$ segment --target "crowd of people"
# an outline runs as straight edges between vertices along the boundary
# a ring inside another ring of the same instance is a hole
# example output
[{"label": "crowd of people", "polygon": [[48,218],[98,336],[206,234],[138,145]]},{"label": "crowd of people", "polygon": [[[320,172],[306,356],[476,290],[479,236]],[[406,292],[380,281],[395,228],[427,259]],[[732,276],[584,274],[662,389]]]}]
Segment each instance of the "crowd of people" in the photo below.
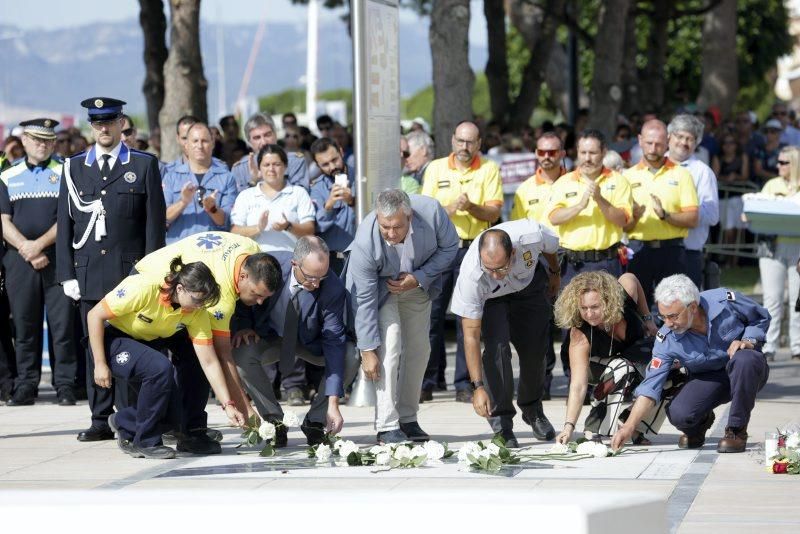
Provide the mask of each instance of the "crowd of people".
[{"label": "crowd of people", "polygon": [[[599,130],[548,124],[513,135],[478,120],[464,120],[437,141],[450,143],[450,155],[437,159],[426,123],[416,120],[400,144],[396,187],[378,193],[373,210],[356,226],[353,148],[346,128],[326,115],[317,119],[319,138],[286,113],[279,127],[268,114],[256,113],[243,123],[244,140],[236,117],[223,117],[218,129],[190,115],[178,120],[175,135],[183,154],[171,163],[159,160],[159,131],[143,139],[117,99],[98,97],[83,100],[94,143],[46,117],[22,122],[20,135],[5,140],[0,192],[6,290],[0,316],[12,317],[0,348],[0,395],[8,406],[34,405],[41,376],[42,344],[48,343],[58,404],[71,405],[86,394],[92,424],[77,436],[82,441],[117,439],[120,449],[133,457],[172,458],[177,452],[219,454],[221,434],[206,425],[210,389],[233,426],[254,418],[277,423],[284,417],[280,399],[293,406],[311,404],[300,428],[311,445],[345,425],[338,405],[360,369],[376,389],[375,430],[378,444],[429,440],[418,419],[419,404],[445,389],[447,312],[456,315],[455,401],[468,403],[511,448],[519,445],[512,423],[518,409],[537,440],[571,441],[584,403],[592,405],[582,429],[587,439],[611,438],[613,446],[648,443],[667,417],[682,433],[680,447],[702,447],[717,405],[732,402],[719,452],[744,452],[751,409],[769,374],[767,360],[777,350],[786,276],[792,292],[800,291],[797,241],[783,236],[766,240],[761,263],[765,308],[736,291],[706,287],[704,246],[722,217],[722,232],[739,229],[742,217],[740,193],[761,182],[765,193],[788,197],[798,192],[800,131],[791,126],[785,107],[776,106],[761,136],[748,112],[727,123],[714,113],[678,113],[666,124],[654,116],[621,122],[611,142]],[[486,154],[534,151],[537,171],[517,188],[508,220],[502,221],[505,201],[500,169]],[[544,413],[542,401],[550,398],[556,328],[562,329],[561,361],[570,382],[564,423],[558,433]],[[792,353],[799,356],[800,314],[791,311]],[[278,424],[274,446],[287,446],[286,428]],[[519,360],[517,383],[512,369],[512,344]],[[41,331],[46,309],[48,337]]]}]

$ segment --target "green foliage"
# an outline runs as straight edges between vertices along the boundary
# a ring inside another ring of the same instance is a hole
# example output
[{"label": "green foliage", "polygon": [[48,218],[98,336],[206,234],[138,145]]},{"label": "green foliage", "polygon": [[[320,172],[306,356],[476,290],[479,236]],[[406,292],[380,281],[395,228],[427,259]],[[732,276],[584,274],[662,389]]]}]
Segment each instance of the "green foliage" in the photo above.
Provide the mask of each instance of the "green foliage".
[{"label": "green foliage", "polygon": [[[305,89],[288,89],[281,92],[269,95],[259,97],[259,108],[269,113],[283,113],[291,111],[297,113],[305,112],[306,97],[306,93]],[[348,123],[352,121],[352,90],[348,89],[336,89],[318,93],[318,98],[322,101],[329,101],[342,100],[346,102]]]}]

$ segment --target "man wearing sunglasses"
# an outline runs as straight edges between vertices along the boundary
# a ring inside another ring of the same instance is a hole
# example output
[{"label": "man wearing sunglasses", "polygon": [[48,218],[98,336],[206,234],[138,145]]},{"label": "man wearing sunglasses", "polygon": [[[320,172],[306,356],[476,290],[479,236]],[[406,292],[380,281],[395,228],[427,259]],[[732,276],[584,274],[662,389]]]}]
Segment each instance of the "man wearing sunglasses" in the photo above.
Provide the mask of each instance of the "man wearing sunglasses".
[{"label": "man wearing sunglasses", "polygon": [[[261,418],[272,422],[281,421],[284,414],[276,399],[272,383],[263,366],[279,363],[284,377],[293,371],[296,358],[318,367],[324,367],[324,375],[317,389],[319,393],[314,399],[301,427],[309,445],[321,444],[326,431],[335,434],[341,431],[343,419],[339,409],[339,399],[358,371],[358,357],[353,343],[346,330],[345,310],[348,297],[342,281],[329,267],[329,250],[324,241],[317,236],[305,236],[298,239],[293,252],[273,252],[282,270],[282,284],[268,300],[250,308],[239,303],[232,324],[233,357],[248,394],[254,402]],[[286,427],[278,427],[277,446],[286,446]]]},{"label": "man wearing sunglasses", "polygon": [[748,425],[757,394],[769,378],[769,367],[761,350],[771,319],[766,309],[738,292],[723,288],[701,292],[687,276],[679,274],[664,278],[656,287],[655,296],[660,316],[664,322],[656,337],[652,358],[644,380],[635,391],[637,397],[627,421],[618,430],[611,442],[615,451],[627,443],[638,423],[661,398],[662,390],[672,368],[685,368],[689,378],[669,404],[667,415],[671,423],[684,433],[677,444],[681,448],[701,448],[705,441],[705,434],[714,422],[714,409],[722,404],[731,403],[724,437],[718,443],[717,451],[721,453],[745,452]]},{"label": "man wearing sunglasses", "polygon": [[[80,315],[87,337],[86,314],[129,273],[137,260],[164,245],[166,211],[157,158],[149,154],[131,149],[121,142],[123,101],[104,97],[94,97],[83,101],[96,142],[90,149],[68,158],[63,165],[60,183],[56,243],[56,261],[57,277],[68,297],[80,302]],[[92,426],[78,435],[80,442],[114,439],[107,420],[112,411],[115,398],[122,406],[127,405],[127,388],[121,384],[115,390],[96,387],[94,380],[94,362],[87,351],[86,366],[88,399],[92,414]]]},{"label": "man wearing sunglasses", "polygon": [[442,290],[442,273],[450,269],[457,252],[458,236],[443,207],[434,199],[418,195],[409,196],[398,188],[381,192],[376,199],[375,208],[360,224],[353,242],[348,249],[350,253],[346,270],[346,287],[351,291],[355,322],[355,329],[365,377],[375,382],[377,397],[375,423],[378,444],[428,440],[428,435],[420,427],[417,420],[420,388],[429,359],[430,347],[428,335],[431,319],[431,303]]},{"label": "man wearing sunglasses", "polygon": [[[542,400],[549,327],[552,311],[550,300],[560,288],[560,272],[557,255],[558,238],[552,230],[527,218],[500,224],[482,233],[470,247],[463,260],[453,295],[451,311],[460,318],[464,334],[464,347],[473,393],[473,406],[477,414],[487,418],[493,431],[503,437],[510,448],[519,446],[513,430],[513,418],[516,412],[513,406],[515,386],[511,363],[511,342],[518,353],[520,371],[517,400],[524,421],[531,426],[535,437],[540,440],[553,440],[555,431],[543,412]],[[543,266],[539,260],[540,255],[544,256],[548,267]],[[481,358],[481,337],[484,342],[485,349]]]}]

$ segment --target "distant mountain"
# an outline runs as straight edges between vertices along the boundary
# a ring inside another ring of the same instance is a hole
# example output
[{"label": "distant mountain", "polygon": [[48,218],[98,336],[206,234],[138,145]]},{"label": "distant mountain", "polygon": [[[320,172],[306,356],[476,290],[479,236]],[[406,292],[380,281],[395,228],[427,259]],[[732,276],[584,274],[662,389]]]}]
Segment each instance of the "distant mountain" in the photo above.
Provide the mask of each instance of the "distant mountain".
[{"label": "distant mountain", "polygon": [[[143,113],[145,108],[141,90],[144,73],[143,58],[143,38],[137,19],[125,22],[52,30],[23,31],[9,25],[0,25],[0,40],[3,44],[4,67],[0,73],[0,105],[83,114],[79,104],[82,99],[97,95],[126,99],[133,114]],[[296,23],[268,24],[248,91],[249,95],[260,96],[302,85],[306,61],[306,22],[300,21]],[[428,20],[421,19],[416,23],[400,23],[400,53],[401,95],[407,96],[431,83],[431,59],[428,41]],[[319,71],[321,90],[352,87],[351,42],[343,22],[321,23]],[[225,87],[229,105],[236,100],[257,27],[255,23],[251,25],[223,25]],[[206,78],[209,82],[208,100],[210,117],[217,117],[218,90],[216,51],[217,27],[203,22],[201,26],[201,43]],[[473,68],[483,69],[487,56],[485,48],[475,48],[471,53]]]}]

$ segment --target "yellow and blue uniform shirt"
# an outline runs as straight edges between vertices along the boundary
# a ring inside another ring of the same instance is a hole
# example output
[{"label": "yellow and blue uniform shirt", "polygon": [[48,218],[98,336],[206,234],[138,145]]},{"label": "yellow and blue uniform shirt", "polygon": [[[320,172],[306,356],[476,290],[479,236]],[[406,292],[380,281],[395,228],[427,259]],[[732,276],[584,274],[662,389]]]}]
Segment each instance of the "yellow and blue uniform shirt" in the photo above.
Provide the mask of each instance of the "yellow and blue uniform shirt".
[{"label": "yellow and blue uniform shirt", "polygon": [[26,239],[36,239],[43,235],[56,223],[57,217],[59,191],[61,183],[62,162],[54,158],[35,166],[30,165],[24,158],[0,174],[0,213],[10,215],[14,225]]},{"label": "yellow and blue uniform shirt", "polygon": [[[519,185],[515,195],[512,210],[510,216],[511,221],[526,218],[534,220],[548,227],[553,228],[547,216],[546,208],[549,201],[551,189],[555,182],[551,183],[545,178],[543,168],[538,168],[535,174]],[[564,174],[563,166],[560,174]]]},{"label": "yellow and blue uniform shirt", "polygon": [[162,292],[163,280],[139,274],[127,277],[101,300],[104,309],[111,317],[108,321],[112,326],[138,340],[149,341],[160,338],[169,338],[181,329],[186,329],[194,345],[209,345],[213,342],[209,316],[205,309],[199,309],[187,312],[171,303],[168,296]]},{"label": "yellow and blue uniform shirt", "polygon": [[[586,207],[573,219],[556,227],[563,248],[575,251],[605,250],[621,241],[623,229],[606,219],[595,200],[591,198]],[[605,167],[596,179],[602,197],[614,207],[625,211],[626,221],[630,219],[632,212],[631,189],[626,177]],[[547,218],[555,209],[572,207],[580,202],[588,186],[583,180],[579,171],[572,171],[559,178],[552,187],[550,193],[550,201],[546,210]]]},{"label": "yellow and blue uniform shirt", "polygon": [[184,264],[200,261],[208,266],[220,287],[221,297],[217,305],[207,310],[214,336],[230,337],[230,321],[235,309],[238,298],[238,280],[242,265],[247,256],[260,252],[259,245],[251,239],[226,232],[205,232],[190,236],[153,252],[146,256],[135,265],[135,269],[140,273],[162,278],[168,274],[171,261],[179,255]]},{"label": "yellow and blue uniform shirt", "polygon": [[646,241],[685,238],[689,232],[689,228],[678,227],[660,219],[653,209],[651,195],[658,197],[664,210],[670,213],[697,211],[699,204],[697,193],[692,176],[686,169],[666,158],[662,167],[653,173],[644,159],[624,173],[630,184],[633,198],[635,202],[646,207],[645,212],[628,235],[630,239]]},{"label": "yellow and blue uniform shirt", "polygon": [[[504,201],[499,167],[493,162],[476,155],[466,170],[459,169],[455,162],[455,155],[451,153],[450,157],[433,160],[426,169],[421,194],[437,199],[443,207],[455,202],[463,192],[473,204],[502,207]],[[463,240],[473,240],[483,231],[489,228],[490,223],[478,219],[467,212],[459,210],[450,218],[457,231],[459,238]]]}]

